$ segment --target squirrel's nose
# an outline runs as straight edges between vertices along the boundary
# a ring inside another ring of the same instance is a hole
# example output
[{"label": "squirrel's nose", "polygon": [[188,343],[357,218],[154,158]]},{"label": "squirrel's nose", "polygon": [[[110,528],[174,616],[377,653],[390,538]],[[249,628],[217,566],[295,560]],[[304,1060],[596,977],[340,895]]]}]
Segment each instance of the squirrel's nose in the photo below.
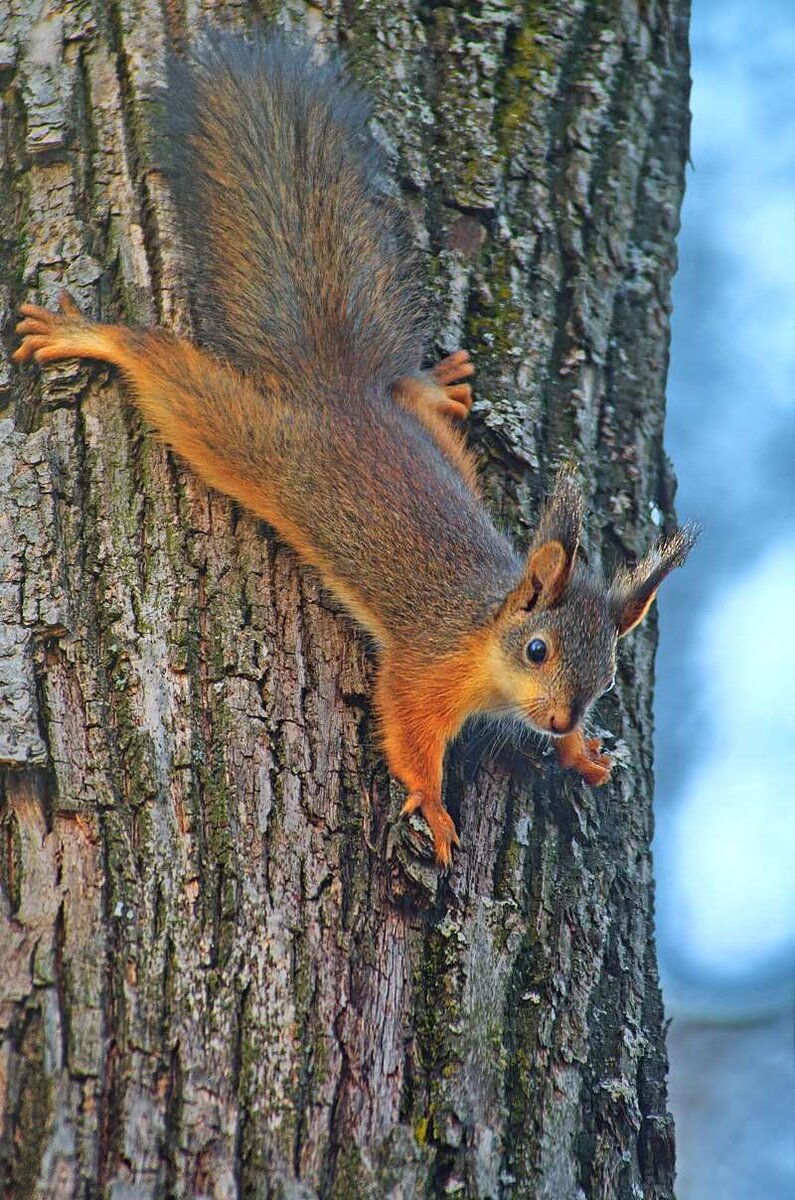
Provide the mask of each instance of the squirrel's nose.
[{"label": "squirrel's nose", "polygon": [[552,732],[561,735],[565,735],[573,731],[580,719],[583,713],[583,707],[578,703],[572,703],[568,709],[560,709],[550,716],[550,728]]}]

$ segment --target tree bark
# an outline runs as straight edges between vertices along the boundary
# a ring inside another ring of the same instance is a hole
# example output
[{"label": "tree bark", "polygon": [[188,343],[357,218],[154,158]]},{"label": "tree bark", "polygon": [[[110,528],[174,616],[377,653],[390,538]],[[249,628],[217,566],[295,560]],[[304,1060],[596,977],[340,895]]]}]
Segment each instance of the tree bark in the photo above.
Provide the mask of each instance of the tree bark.
[{"label": "tree bark", "polygon": [[620,763],[611,785],[597,792],[561,772],[535,740],[473,729],[450,755],[446,796],[463,842],[447,878],[422,857],[419,829],[396,822],[401,798],[378,755],[369,703],[373,669],[363,638],[266,527],[201,485],[143,429],[111,371],[76,365],[44,375],[10,366],[14,306],[70,288],[90,315],[189,329],[188,301],[153,129],[167,48],[188,44],[203,21],[260,28],[263,9],[346,49],[351,72],[375,95],[377,135],[388,149],[426,261],[438,351],[469,347],[480,369],[471,434],[483,457],[486,496],[499,521],[525,542],[556,464],[570,457],[580,462],[590,509],[587,552],[596,564],[639,553],[671,518],[672,480],[662,447],[670,288],[687,142],[687,0],[494,0],[437,7],[417,0],[252,4],[0,0],[3,140],[0,411],[0,760],[2,767],[0,866],[0,1179],[5,1197],[67,1197],[492,1198],[671,1197],[674,1136],[666,1102],[664,1032],[653,937],[651,713],[654,624],[623,643],[618,686],[597,709]]}]

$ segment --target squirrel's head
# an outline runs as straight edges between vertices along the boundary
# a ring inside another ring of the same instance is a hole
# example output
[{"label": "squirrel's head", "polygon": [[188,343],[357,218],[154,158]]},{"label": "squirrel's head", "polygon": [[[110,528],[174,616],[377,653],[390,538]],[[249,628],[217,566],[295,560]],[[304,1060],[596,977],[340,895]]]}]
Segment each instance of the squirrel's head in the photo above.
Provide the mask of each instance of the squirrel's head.
[{"label": "squirrel's head", "polygon": [[577,560],[582,521],[582,499],[572,472],[561,470],[542,514],[522,578],[501,606],[494,627],[492,675],[500,703],[512,708],[537,730],[559,736],[573,731],[595,699],[614,685],[617,642],[644,619],[665,576],[684,562],[698,535],[695,527],[683,527],[658,543],[634,568],[622,567],[608,585]]}]

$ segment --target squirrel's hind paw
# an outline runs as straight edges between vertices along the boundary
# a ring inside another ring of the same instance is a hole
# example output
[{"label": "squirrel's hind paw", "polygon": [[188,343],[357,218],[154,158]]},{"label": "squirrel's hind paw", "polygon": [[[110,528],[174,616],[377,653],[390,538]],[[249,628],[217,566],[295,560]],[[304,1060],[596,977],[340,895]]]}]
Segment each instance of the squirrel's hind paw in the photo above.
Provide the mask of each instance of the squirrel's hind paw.
[{"label": "squirrel's hind paw", "polygon": [[441,386],[446,386],[470,377],[475,373],[475,368],[470,359],[468,351],[462,349],[452,353],[439,361],[431,370],[434,381]]},{"label": "squirrel's hind paw", "polygon": [[447,417],[459,420],[467,419],[473,403],[471,386],[461,381],[472,376],[476,372],[466,350],[459,350],[444,358],[431,369],[430,374],[433,380],[446,394],[446,401],[439,405],[439,411]]},{"label": "squirrel's hind paw", "polygon": [[22,336],[21,344],[12,355],[12,360],[18,363],[25,362],[33,358],[40,364],[67,358],[80,356],[85,333],[90,324],[83,317],[71,296],[65,291],[58,296],[61,313],[55,313],[30,303],[22,303],[18,309],[23,319],[16,325],[16,332]]}]

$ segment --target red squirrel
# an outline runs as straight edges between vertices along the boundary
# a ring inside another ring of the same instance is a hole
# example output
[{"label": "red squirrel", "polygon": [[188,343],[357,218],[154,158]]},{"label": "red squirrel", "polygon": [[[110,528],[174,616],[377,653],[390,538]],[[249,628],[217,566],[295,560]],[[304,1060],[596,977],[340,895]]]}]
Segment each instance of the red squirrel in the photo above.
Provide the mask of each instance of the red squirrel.
[{"label": "red squirrel", "polygon": [[474,460],[459,429],[470,408],[472,364],[462,350],[425,372],[421,369],[425,340],[418,285],[400,212],[379,187],[384,164],[367,128],[368,104],[334,64],[316,65],[307,50],[276,39],[258,47],[220,36],[191,66],[172,68],[174,186],[195,294],[199,346],[164,331],[91,323],[64,292],[58,314],[22,303],[16,362],[86,358],[111,363],[122,373],[134,403],[163,439],[207,482],[266,520],[322,580],[377,643],[379,663],[374,701],[388,767],[409,791],[402,812],[420,810],[432,831],[438,863],[447,867],[459,836],[441,798],[445,747],[472,713],[512,713],[552,739],[559,761],[598,787],[610,776],[611,760],[581,726],[590,704],[614,682],[616,643],[644,618],[665,575],[683,563],[696,538],[692,528],[679,529],[606,584],[578,560],[583,505],[573,473],[559,473],[525,558],[495,526],[479,494]]}]

